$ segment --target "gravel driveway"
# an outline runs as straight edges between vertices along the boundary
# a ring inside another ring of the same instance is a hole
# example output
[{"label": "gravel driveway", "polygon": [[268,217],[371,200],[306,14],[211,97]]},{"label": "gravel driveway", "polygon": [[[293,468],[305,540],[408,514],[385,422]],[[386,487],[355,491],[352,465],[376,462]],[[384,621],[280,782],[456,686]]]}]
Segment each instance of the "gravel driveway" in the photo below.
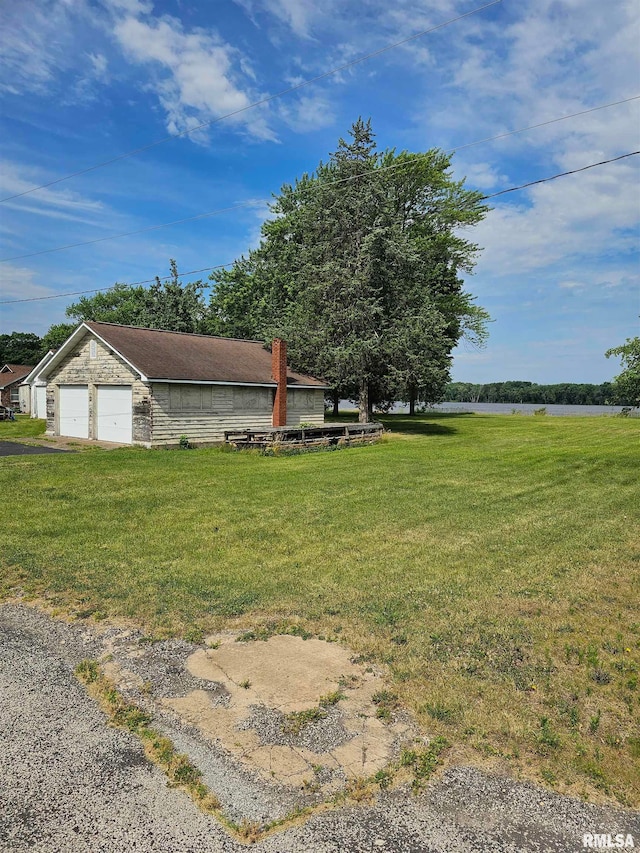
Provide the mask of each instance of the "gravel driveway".
[{"label": "gravel driveway", "polygon": [[[240,851],[246,848],[228,837],[215,820],[201,814],[184,793],[167,787],[165,776],[146,761],[140,744],[132,734],[106,726],[105,717],[72,674],[75,664],[97,652],[98,644],[87,628],[56,622],[34,609],[15,605],[1,605],[0,620],[0,850],[94,853],[172,853]],[[640,815],[588,805],[537,788],[467,768],[454,768],[417,799],[401,789],[381,796],[374,806],[347,807],[315,815],[304,824],[270,836],[254,846],[262,853],[391,851],[401,853],[467,853],[583,850],[582,833],[633,834],[636,848],[640,846]]]}]

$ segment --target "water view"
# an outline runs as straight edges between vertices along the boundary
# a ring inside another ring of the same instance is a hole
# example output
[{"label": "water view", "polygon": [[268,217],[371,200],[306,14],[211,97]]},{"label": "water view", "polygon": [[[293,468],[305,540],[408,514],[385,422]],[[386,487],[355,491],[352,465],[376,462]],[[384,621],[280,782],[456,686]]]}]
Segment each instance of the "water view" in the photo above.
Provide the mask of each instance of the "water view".
[{"label": "water view", "polygon": [[[451,413],[476,413],[507,414],[516,413],[526,415],[532,415],[537,411],[543,410],[548,416],[612,416],[620,413],[624,407],[620,406],[590,405],[570,405],[550,404],[544,405],[532,403],[480,403],[451,401],[436,404],[428,408],[426,412],[433,411]],[[409,410],[408,404],[396,403],[391,411],[396,414],[407,414]],[[340,411],[354,410],[355,405],[348,400],[340,400]],[[640,417],[640,411],[636,408],[629,414],[633,417]]]}]

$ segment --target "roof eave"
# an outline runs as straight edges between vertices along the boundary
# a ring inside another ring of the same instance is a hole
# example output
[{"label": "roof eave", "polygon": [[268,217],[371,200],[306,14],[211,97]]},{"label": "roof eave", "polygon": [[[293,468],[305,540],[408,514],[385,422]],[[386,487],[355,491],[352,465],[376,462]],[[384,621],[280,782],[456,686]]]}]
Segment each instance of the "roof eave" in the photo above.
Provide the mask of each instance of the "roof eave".
[{"label": "roof eave", "polygon": [[[256,382],[248,380],[231,381],[223,380],[188,379],[180,378],[154,377],[149,377],[143,381],[150,383],[192,384],[207,385],[240,386],[278,388],[276,381],[268,382]],[[287,383],[287,390],[301,389],[308,390],[329,390],[330,386],[326,385],[312,385],[292,383]]]},{"label": "roof eave", "polygon": [[46,365],[56,352],[55,350],[49,350],[48,352],[33,369],[23,380],[23,384],[29,384],[37,379],[40,372]]}]

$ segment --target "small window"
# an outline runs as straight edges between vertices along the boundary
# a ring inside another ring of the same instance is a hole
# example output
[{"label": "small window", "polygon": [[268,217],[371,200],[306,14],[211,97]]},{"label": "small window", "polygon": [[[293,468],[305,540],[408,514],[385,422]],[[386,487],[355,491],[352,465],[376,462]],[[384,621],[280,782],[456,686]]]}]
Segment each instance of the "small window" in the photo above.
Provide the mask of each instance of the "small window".
[{"label": "small window", "polygon": [[96,359],[97,357],[97,347],[95,339],[90,340],[90,351],[89,355],[90,359]]},{"label": "small window", "polygon": [[19,403],[19,390],[17,386],[10,388],[10,401],[12,405]]}]

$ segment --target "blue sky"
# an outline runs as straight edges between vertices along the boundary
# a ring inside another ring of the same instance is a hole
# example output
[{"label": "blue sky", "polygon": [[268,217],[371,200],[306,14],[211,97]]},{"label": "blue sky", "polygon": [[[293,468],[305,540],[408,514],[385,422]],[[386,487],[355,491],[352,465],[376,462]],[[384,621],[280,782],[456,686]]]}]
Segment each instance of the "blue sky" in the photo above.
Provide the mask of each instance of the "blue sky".
[{"label": "blue sky", "polygon": [[[504,0],[499,4],[289,95],[111,165],[0,205],[0,257],[6,258],[155,225],[250,201],[235,211],[157,231],[0,264],[2,300],[48,296],[167,275],[169,257],[184,271],[229,262],[256,244],[270,193],[327,157],[358,116],[371,117],[379,146],[420,151],[436,146],[451,149],[495,135],[640,94],[639,23],[636,3],[625,0],[604,7],[599,0]],[[482,5],[454,0],[323,0],[26,0],[0,5],[0,194],[11,195],[198,125]],[[488,346],[479,353],[463,343],[455,352],[453,379],[476,382],[509,380],[603,382],[618,372],[618,362],[605,360],[604,350],[640,333],[639,156],[496,199],[492,213],[471,235],[484,249],[467,286],[493,318]],[[640,99],[493,142],[462,148],[453,158],[454,174],[487,193],[640,149]],[[19,330],[43,334],[52,322],[62,322],[68,298],[0,305],[0,332]]]}]

